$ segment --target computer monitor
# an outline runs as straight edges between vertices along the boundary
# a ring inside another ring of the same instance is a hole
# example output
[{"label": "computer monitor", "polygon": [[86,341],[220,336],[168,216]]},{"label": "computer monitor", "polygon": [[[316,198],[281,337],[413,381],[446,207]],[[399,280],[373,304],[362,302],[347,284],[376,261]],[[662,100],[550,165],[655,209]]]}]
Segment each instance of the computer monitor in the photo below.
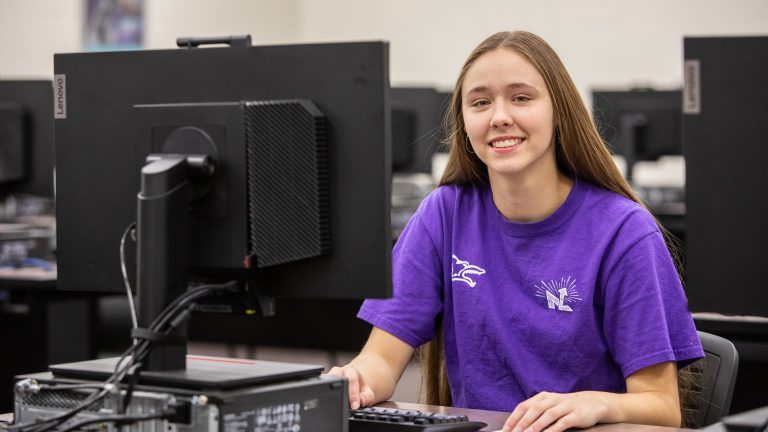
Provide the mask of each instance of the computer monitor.
[{"label": "computer monitor", "polygon": [[444,151],[443,146],[444,137],[443,126],[443,118],[450,96],[433,88],[421,87],[392,87],[391,92],[392,102],[392,141],[393,171],[397,173],[421,173],[432,174],[432,156],[435,152]]},{"label": "computer monitor", "polygon": [[658,90],[639,90],[611,91],[596,90],[592,92],[593,114],[604,141],[608,144],[612,153],[623,157],[627,165],[627,176],[631,178],[632,166],[637,161],[654,160],[663,155],[682,155],[682,136],[681,132],[682,112],[682,92],[677,90],[662,91]]},{"label": "computer monitor", "polygon": [[[768,106],[765,102],[768,90],[764,83],[768,70],[768,36],[740,36],[735,37],[688,37],[684,38],[685,78],[685,112],[683,120],[686,166],[686,215],[688,231],[685,270],[686,290],[690,310],[694,312],[710,312],[736,316],[768,316],[768,292],[762,285],[763,267],[768,260],[768,253],[762,240],[768,238],[768,226],[765,216],[768,206],[764,191],[768,188],[768,147],[764,144],[768,132]],[[728,324],[724,322],[719,329],[725,329]]]},{"label": "computer monitor", "polygon": [[[245,280],[250,290],[271,297],[279,298],[358,299],[391,295],[391,235],[390,230],[391,168],[388,45],[382,42],[346,43],[183,49],[106,53],[57,54],[54,59],[57,95],[56,154],[59,287],[63,290],[123,292],[120,245],[129,224],[139,219],[137,260],[126,259],[128,274],[145,265],[131,284],[179,284],[173,280],[184,274],[183,287],[191,281]],[[212,166],[215,174],[190,188],[191,202],[183,192],[179,204],[145,204],[144,199],[150,195],[165,196],[190,171],[204,172]],[[255,310],[259,298],[221,299],[207,306],[222,313]],[[151,278],[166,271],[159,281],[144,282],[142,274]],[[291,244],[288,256],[283,256],[284,243]],[[159,161],[146,165],[149,154]],[[146,260],[148,254],[166,261]],[[166,293],[163,304],[174,298]],[[189,155],[209,156],[190,160]],[[188,250],[187,259],[177,257]]]},{"label": "computer monitor", "polygon": [[42,198],[53,199],[53,96],[51,80],[0,80],[0,195],[31,195]]}]

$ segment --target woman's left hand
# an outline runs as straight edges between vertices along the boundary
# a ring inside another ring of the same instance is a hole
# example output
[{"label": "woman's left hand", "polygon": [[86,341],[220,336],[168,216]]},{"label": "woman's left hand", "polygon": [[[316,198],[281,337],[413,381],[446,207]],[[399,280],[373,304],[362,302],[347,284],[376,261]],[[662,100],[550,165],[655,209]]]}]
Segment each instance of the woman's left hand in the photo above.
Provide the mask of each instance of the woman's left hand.
[{"label": "woman's left hand", "polygon": [[503,431],[508,432],[558,432],[571,428],[585,428],[593,426],[601,420],[609,409],[610,404],[604,392],[585,391],[573,393],[556,393],[542,392],[519,404],[504,424]]}]

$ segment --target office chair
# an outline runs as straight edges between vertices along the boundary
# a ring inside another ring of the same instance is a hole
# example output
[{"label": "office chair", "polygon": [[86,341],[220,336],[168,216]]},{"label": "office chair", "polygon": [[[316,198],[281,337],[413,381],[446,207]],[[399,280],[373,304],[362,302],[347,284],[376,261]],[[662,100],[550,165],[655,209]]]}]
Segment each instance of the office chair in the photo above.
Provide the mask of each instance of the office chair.
[{"label": "office chair", "polygon": [[690,374],[694,384],[681,388],[681,392],[686,394],[681,395],[681,400],[687,400],[691,401],[692,406],[683,406],[684,416],[687,420],[685,427],[695,427],[700,428],[717,422],[729,413],[730,406],[738,368],[738,353],[733,343],[727,339],[708,333],[699,331],[698,333],[706,356],[697,362],[681,370],[681,374]]}]

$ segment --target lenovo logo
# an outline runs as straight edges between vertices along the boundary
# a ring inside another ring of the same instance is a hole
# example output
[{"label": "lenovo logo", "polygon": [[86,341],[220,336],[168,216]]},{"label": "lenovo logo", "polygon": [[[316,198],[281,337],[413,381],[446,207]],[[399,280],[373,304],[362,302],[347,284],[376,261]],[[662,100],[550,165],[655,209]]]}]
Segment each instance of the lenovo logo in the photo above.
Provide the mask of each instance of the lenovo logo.
[{"label": "lenovo logo", "polygon": [[53,87],[54,95],[54,119],[66,119],[66,74],[54,75]]}]

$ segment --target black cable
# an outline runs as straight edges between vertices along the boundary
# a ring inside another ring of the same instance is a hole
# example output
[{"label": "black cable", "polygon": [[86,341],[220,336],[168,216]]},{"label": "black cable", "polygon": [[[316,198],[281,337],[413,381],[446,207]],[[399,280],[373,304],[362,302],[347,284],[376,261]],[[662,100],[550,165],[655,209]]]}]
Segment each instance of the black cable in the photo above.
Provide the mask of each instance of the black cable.
[{"label": "black cable", "polygon": [[[121,382],[131,367],[141,363],[151,350],[155,342],[151,341],[143,340],[128,348],[122,355],[116,364],[114,373],[104,382],[101,390],[90,395],[76,407],[64,413],[45,419],[38,419],[31,423],[7,426],[0,425],[0,430],[9,431],[38,432],[46,432],[56,428],[85,409],[107,396],[114,386]],[[186,314],[194,307],[194,301],[218,292],[236,292],[238,284],[235,280],[222,285],[207,285],[196,287],[175,299],[170,305],[163,310],[150,326],[151,331],[168,334],[172,332],[178,324],[177,318]],[[130,360],[126,361],[129,355],[132,355]]]},{"label": "black cable", "polygon": [[123,403],[121,407],[121,411],[118,413],[121,414],[127,412],[130,401],[131,403],[133,393],[138,382],[139,377],[141,372],[141,368],[139,363],[139,367],[136,367],[129,381]]},{"label": "black cable", "polygon": [[12,431],[25,431],[29,427],[28,432],[43,432],[48,431],[57,427],[87,408],[107,396],[115,384],[121,382],[127,372],[132,365],[133,361],[126,363],[124,367],[119,368],[123,361],[132,351],[138,348],[137,345],[133,345],[124,352],[121,358],[117,362],[115,371],[104,383],[101,390],[90,395],[76,407],[64,413],[45,419],[37,419],[34,423],[28,424],[16,425],[1,429]]},{"label": "black cable", "polygon": [[142,421],[145,421],[161,419],[169,419],[176,415],[176,409],[170,408],[159,413],[155,413],[138,415],[122,415],[106,416],[98,418],[89,419],[74,423],[58,432],[67,432],[78,429],[91,424],[102,423],[115,423],[115,425],[128,425]]},{"label": "black cable", "polygon": [[221,285],[203,285],[195,287],[175,299],[153,322],[151,327],[157,326],[158,328],[164,326],[171,317],[177,312],[180,307],[200,298],[216,293],[216,291],[229,292],[237,292],[238,281],[231,281]]}]

